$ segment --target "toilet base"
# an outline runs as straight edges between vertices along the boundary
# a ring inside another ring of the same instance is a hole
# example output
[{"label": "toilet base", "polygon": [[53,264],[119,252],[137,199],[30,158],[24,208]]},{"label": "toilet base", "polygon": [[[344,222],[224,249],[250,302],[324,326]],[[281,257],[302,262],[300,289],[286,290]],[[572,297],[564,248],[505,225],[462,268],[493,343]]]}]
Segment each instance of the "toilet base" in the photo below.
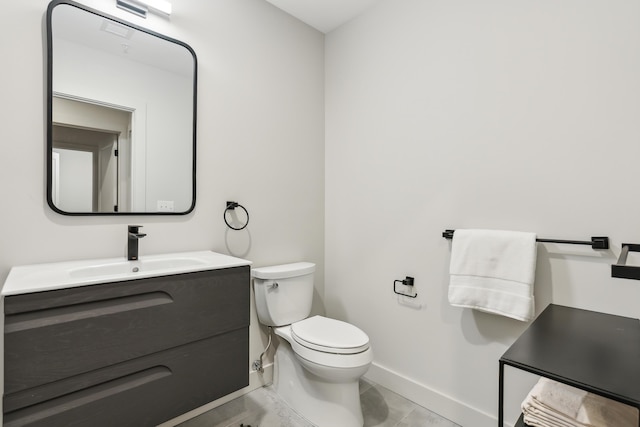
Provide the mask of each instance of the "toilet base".
[{"label": "toilet base", "polygon": [[293,351],[289,343],[279,338],[279,344],[275,355],[274,372],[274,389],[283,400],[295,411],[309,421],[319,427],[363,427],[363,417],[360,403],[359,382],[359,377],[352,376],[344,382],[338,381],[333,378],[329,379],[321,378],[304,368]]}]

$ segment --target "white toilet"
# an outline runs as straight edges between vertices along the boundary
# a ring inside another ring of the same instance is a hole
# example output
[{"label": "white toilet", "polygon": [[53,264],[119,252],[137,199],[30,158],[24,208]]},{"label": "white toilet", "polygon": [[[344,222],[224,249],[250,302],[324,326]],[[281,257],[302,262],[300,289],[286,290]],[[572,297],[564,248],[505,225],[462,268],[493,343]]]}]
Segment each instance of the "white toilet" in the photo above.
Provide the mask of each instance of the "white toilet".
[{"label": "white toilet", "polygon": [[319,427],[363,427],[363,418],[360,404],[359,379],[368,369],[372,361],[372,352],[367,335],[357,327],[348,323],[320,316],[306,317],[310,315],[313,293],[313,275],[316,264],[304,262],[252,269],[258,318],[262,324],[274,327],[275,334],[280,337],[274,361],[274,387],[277,393],[298,413]]}]

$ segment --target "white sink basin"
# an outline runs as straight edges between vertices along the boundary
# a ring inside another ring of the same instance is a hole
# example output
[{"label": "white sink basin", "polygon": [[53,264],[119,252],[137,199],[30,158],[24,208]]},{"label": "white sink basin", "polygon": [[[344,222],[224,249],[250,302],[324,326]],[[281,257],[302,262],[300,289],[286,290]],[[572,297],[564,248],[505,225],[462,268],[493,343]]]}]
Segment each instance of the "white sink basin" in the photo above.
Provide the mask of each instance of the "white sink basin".
[{"label": "white sink basin", "polygon": [[2,290],[3,296],[36,292],[103,283],[200,271],[212,270],[232,267],[250,265],[250,261],[209,251],[202,251],[144,256],[135,261],[128,261],[123,258],[100,259],[18,266],[12,268]]},{"label": "white sink basin", "polygon": [[206,260],[192,257],[185,257],[163,256],[163,258],[157,259],[149,259],[143,258],[137,261],[113,261],[115,262],[80,267],[69,270],[69,276],[74,277],[88,278],[92,277],[118,275],[122,274],[146,272],[179,268],[184,268],[189,270],[193,267],[206,266],[207,264]]}]

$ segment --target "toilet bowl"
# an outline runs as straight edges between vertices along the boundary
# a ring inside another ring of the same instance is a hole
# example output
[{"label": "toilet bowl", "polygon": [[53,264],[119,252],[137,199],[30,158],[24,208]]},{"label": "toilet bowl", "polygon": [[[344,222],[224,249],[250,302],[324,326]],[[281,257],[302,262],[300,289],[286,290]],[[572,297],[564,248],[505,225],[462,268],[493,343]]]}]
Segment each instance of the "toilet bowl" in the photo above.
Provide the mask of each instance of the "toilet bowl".
[{"label": "toilet bowl", "polygon": [[314,263],[297,263],[252,270],[259,320],[266,325],[273,326],[278,342],[274,363],[274,389],[289,406],[309,421],[320,427],[360,427],[364,424],[360,405],[359,380],[366,372],[371,364],[373,356],[366,333],[349,323],[321,316],[308,317],[311,305]]},{"label": "toilet bowl", "polygon": [[[359,391],[359,380],[367,371],[372,361],[372,351],[368,344],[368,337],[361,331],[350,324],[319,316],[315,316],[288,326],[275,328],[276,335],[281,338],[276,352],[274,382],[275,390],[294,410],[317,426],[361,427],[363,423]],[[315,327],[321,328],[326,324],[334,325],[333,331],[341,331],[336,327],[337,321],[349,332],[357,331],[364,335],[354,346],[343,348],[338,345],[334,347],[326,340],[320,344],[311,337],[296,332],[299,326],[304,326],[307,321],[313,321]],[[353,352],[356,348],[361,351]]]}]

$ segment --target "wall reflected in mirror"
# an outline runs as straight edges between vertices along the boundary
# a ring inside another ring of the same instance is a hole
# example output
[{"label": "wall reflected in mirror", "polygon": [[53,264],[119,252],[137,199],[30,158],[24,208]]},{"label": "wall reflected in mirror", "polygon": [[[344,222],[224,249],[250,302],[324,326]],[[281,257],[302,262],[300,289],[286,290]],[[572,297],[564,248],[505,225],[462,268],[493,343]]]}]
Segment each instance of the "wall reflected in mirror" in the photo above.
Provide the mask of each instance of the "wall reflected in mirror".
[{"label": "wall reflected in mirror", "polygon": [[55,211],[65,214],[182,214],[190,212],[195,204],[195,133],[196,59],[193,50],[185,44],[99,13],[71,1],[60,0],[51,2],[48,11],[48,69],[49,73],[48,150],[48,202]]}]

